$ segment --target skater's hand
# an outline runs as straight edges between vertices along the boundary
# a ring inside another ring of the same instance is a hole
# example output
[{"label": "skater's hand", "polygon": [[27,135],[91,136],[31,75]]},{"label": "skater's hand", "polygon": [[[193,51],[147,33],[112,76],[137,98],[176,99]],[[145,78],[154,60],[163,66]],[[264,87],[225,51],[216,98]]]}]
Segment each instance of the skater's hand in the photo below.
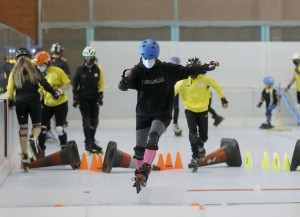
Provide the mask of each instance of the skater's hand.
[{"label": "skater's hand", "polygon": [[73,94],[73,106],[74,108],[78,108],[80,105],[79,101],[79,97],[76,93],[74,96]]},{"label": "skater's hand", "polygon": [[221,98],[222,107],[225,108],[227,108],[229,103],[228,102],[224,96],[223,98]]},{"label": "skater's hand", "polygon": [[128,69],[127,69],[124,74],[124,77],[130,77],[132,74],[132,68]]},{"label": "skater's hand", "polygon": [[210,69],[212,65],[212,67],[216,67],[220,66],[219,62],[217,61],[211,61],[209,64]]},{"label": "skater's hand", "polygon": [[291,85],[290,84],[284,89],[285,91],[286,92],[290,89]]},{"label": "skater's hand", "polygon": [[9,109],[12,110],[13,110],[14,106],[15,106],[15,102],[13,100],[9,100],[8,103]]},{"label": "skater's hand", "polygon": [[262,102],[260,101],[257,105],[258,109],[259,108],[262,106]]},{"label": "skater's hand", "polygon": [[97,104],[98,106],[102,106],[103,104],[103,96],[104,98],[103,92],[99,92],[97,100]]}]

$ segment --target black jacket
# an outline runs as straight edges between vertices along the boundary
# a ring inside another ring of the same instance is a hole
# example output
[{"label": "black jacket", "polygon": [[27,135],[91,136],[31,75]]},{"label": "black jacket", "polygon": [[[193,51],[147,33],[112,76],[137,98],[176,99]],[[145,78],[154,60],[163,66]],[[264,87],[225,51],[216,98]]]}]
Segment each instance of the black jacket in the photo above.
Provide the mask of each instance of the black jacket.
[{"label": "black jacket", "polygon": [[91,68],[86,67],[88,66],[83,65],[77,68],[73,80],[73,92],[74,96],[78,96],[86,98],[92,100],[97,98],[98,96],[98,90],[99,82],[101,74],[98,65],[94,64]]},{"label": "black jacket", "polygon": [[171,118],[174,101],[174,86],[177,81],[188,78],[189,75],[198,74],[204,74],[208,71],[215,69],[213,68],[209,68],[208,64],[200,65],[194,65],[187,67],[170,63],[162,62],[157,59],[155,65],[151,69],[147,69],[143,64],[141,60],[132,70],[132,75],[130,78],[124,77],[124,70],[123,74],[122,79],[119,84],[119,89],[123,91],[127,90],[128,88],[132,89],[136,89],[138,94],[137,98],[136,113],[137,117],[164,117]]}]

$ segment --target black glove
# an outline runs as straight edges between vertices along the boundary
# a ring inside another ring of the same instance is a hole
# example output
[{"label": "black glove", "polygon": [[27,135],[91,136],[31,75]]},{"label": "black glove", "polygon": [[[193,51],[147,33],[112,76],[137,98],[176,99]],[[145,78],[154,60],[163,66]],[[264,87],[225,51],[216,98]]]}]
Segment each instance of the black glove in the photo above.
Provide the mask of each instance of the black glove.
[{"label": "black glove", "polygon": [[257,105],[258,109],[259,108],[262,106],[262,102],[260,101]]},{"label": "black glove", "polygon": [[80,105],[79,101],[79,97],[77,94],[73,96],[73,107],[75,108],[79,107],[77,106]]},{"label": "black glove", "polygon": [[222,105],[227,104],[228,104],[228,102],[225,97],[222,97],[221,100]]},{"label": "black glove", "polygon": [[104,98],[103,92],[99,92],[98,94],[97,103],[98,106],[102,106],[103,104],[103,96]]},{"label": "black glove", "polygon": [[15,105],[15,102],[13,100],[9,100],[8,103],[9,109],[11,109],[12,110]]},{"label": "black glove", "polygon": [[55,91],[52,95],[52,97],[56,100],[60,99],[59,98],[59,96]]}]

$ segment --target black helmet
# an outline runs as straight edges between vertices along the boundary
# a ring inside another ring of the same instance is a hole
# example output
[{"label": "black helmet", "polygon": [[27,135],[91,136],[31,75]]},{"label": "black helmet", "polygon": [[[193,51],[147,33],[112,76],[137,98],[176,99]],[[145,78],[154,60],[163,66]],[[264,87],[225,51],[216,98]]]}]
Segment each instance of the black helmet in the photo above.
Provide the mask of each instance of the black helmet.
[{"label": "black helmet", "polygon": [[195,57],[190,57],[192,58],[189,58],[186,64],[186,66],[192,66],[190,65],[200,64],[201,66],[201,62],[199,58]]},{"label": "black helmet", "polygon": [[52,44],[52,46],[50,50],[51,53],[56,54],[60,54],[64,51],[64,47],[57,42],[57,43]]},{"label": "black helmet", "polygon": [[27,48],[22,48],[22,47],[18,49],[17,50],[15,54],[15,55],[17,59],[22,56],[27,56],[25,57],[31,58],[31,56],[32,56],[30,52]]}]

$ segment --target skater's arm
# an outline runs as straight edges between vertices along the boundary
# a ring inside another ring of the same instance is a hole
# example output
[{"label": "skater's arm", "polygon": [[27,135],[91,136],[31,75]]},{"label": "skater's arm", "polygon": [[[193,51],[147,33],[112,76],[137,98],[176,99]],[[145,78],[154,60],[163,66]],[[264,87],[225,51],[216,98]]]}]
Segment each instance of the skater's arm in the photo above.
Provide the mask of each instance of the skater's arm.
[{"label": "skater's arm", "polygon": [[285,89],[285,91],[288,91],[292,85],[296,80],[295,77],[293,77]]}]

